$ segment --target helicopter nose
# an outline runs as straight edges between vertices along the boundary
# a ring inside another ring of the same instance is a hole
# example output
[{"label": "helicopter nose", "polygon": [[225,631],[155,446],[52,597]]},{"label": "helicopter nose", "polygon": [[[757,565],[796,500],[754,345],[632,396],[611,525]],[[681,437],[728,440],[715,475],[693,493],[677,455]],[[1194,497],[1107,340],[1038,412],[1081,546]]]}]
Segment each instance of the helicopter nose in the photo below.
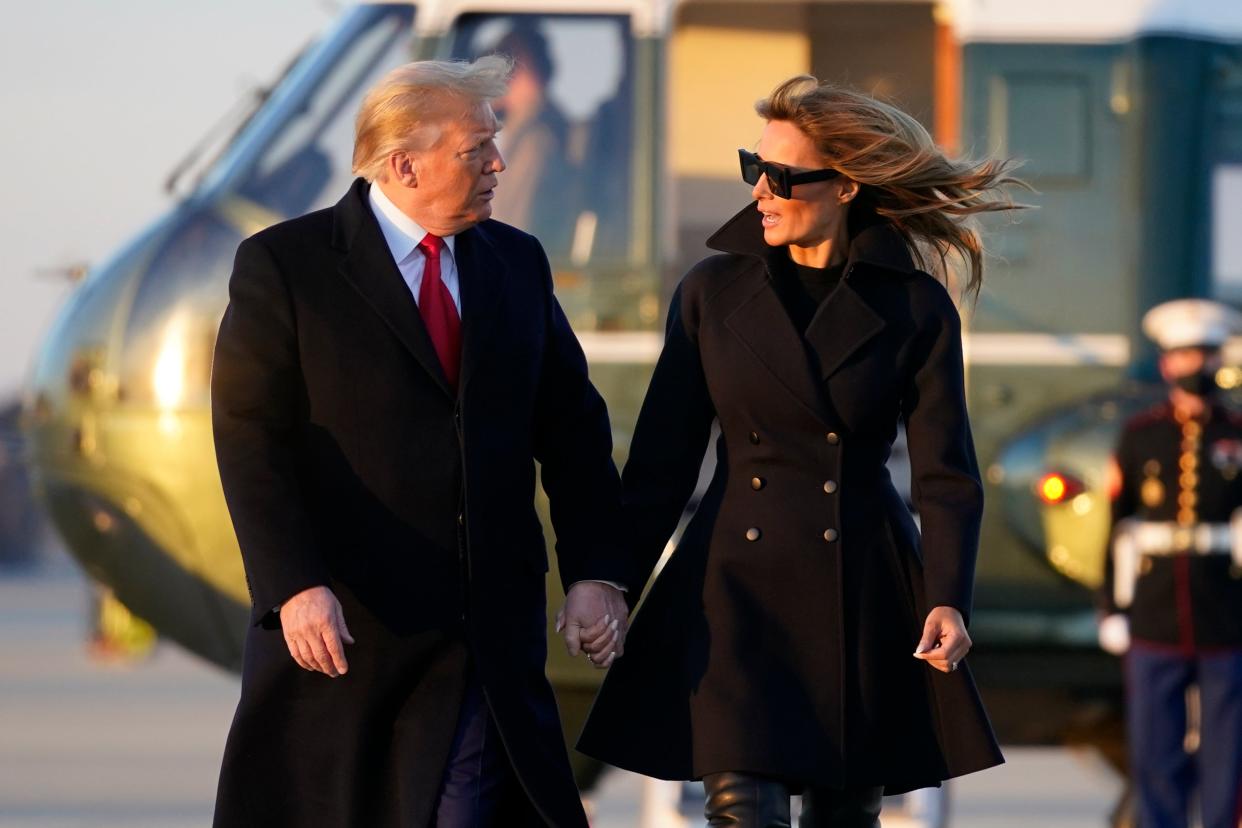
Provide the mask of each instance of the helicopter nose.
[{"label": "helicopter nose", "polygon": [[[180,282],[170,250],[202,249],[201,220],[167,225],[139,240],[130,251],[91,273],[68,299],[37,354],[26,395],[25,438],[35,490],[71,552],[95,579],[109,585],[125,606],[169,637],[223,667],[240,667],[242,634],[247,626],[249,606],[241,562],[215,474],[207,390],[214,334],[227,294],[228,265],[207,267],[199,257]],[[215,247],[224,250],[231,242],[222,232]]]}]

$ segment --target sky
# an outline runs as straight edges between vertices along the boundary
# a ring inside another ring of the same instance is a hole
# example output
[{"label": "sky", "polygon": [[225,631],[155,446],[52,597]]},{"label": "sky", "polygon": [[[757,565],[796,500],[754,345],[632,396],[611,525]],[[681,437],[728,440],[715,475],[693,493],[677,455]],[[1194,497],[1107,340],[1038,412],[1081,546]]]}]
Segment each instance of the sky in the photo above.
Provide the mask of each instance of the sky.
[{"label": "sky", "polygon": [[0,204],[0,404],[20,392],[36,347],[72,287],[67,279],[50,273],[74,264],[97,262],[173,204],[163,189],[165,178],[192,146],[252,87],[273,80],[296,51],[335,18],[337,6],[324,0],[161,0],[0,0]]}]

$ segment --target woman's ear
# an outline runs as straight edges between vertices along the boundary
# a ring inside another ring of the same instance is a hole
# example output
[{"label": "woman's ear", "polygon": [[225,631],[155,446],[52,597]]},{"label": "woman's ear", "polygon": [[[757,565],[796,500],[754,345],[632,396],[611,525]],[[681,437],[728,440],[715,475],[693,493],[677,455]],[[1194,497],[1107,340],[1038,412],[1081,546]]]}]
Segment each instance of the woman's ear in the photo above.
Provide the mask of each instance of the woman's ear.
[{"label": "woman's ear", "polygon": [[842,183],[839,198],[839,203],[843,204],[847,204],[855,199],[859,194],[861,187],[859,182],[849,179],[844,179]]}]

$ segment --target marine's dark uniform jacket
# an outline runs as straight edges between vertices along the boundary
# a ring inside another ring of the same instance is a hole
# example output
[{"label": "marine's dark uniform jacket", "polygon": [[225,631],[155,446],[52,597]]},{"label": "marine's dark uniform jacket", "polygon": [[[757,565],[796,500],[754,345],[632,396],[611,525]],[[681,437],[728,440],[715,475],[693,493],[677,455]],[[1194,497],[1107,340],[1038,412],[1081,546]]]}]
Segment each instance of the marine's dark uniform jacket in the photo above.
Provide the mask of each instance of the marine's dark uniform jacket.
[{"label": "marine's dark uniform jacket", "polygon": [[[1228,523],[1234,510],[1242,506],[1242,416],[1217,404],[1211,404],[1206,418],[1179,423],[1167,400],[1130,419],[1124,426],[1114,455],[1121,473],[1120,488],[1113,494],[1112,523],[1131,517],[1147,521],[1176,522],[1180,510],[1197,522]],[[1187,654],[1221,648],[1242,648],[1242,573],[1227,554],[1180,554],[1145,557],[1141,562],[1129,613],[1132,638],[1137,642],[1178,649]],[[1106,613],[1118,612],[1114,597],[1114,563],[1110,548],[1099,604]]]},{"label": "marine's dark uniform jacket", "polygon": [[[843,280],[823,303],[802,338],[773,287],[769,256],[785,254],[764,244],[760,215],[752,203],[714,235],[708,245],[726,252],[700,262],[687,274],[672,300],[664,345],[639,419],[622,483],[639,571],[631,583],[645,582],[692,492],[715,416],[720,424],[716,473],[697,512],[635,619],[624,656],[610,669],[578,747],[590,755],[660,778],[696,778],[717,771],[748,771],[818,785],[884,785],[890,793],[926,786],[1003,761],[967,667],[943,674],[912,657],[929,608],[948,604],[969,617],[983,497],[965,405],[959,316],[944,286],[915,268],[898,232],[880,223],[854,235]],[[884,466],[902,416],[906,421],[922,538]]]},{"label": "marine's dark uniform jacket", "polygon": [[[534,508],[535,460],[539,459],[557,533],[560,570],[566,583],[588,578],[626,580],[607,554],[620,495],[606,410],[587,377],[585,358],[555,298],[547,260],[534,237],[490,220],[457,235],[456,253],[461,285],[463,349],[459,389],[449,388],[411,293],[399,272],[367,202],[367,183],[360,180],[336,206],[272,227],[241,244],[230,286],[231,299],[219,333],[212,383],[216,449],[224,490],[245,561],[257,622],[247,633],[240,702],[224,756],[216,815],[217,827],[426,828],[455,728],[468,662],[474,666],[521,785],[549,824],[585,828],[586,821],[571,773],[551,689],[546,678],[545,538]],[[289,657],[273,606],[316,584],[328,584],[339,597],[356,644],[348,647],[349,673],[336,679],[303,670]]]}]

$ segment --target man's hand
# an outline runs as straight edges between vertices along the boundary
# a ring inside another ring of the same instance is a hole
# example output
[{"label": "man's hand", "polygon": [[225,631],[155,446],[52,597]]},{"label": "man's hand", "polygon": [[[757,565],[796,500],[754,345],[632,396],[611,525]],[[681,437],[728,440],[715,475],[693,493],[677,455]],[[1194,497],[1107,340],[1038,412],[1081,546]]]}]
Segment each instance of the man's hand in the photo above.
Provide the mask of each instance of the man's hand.
[{"label": "man's hand", "polygon": [[566,598],[565,604],[557,617],[556,629],[563,634],[568,652],[573,657],[583,654],[599,669],[608,668],[624,651],[624,641],[628,626],[628,608],[623,593],[611,585],[592,581],[581,581],[572,586]]},{"label": "man's hand", "polygon": [[964,658],[972,646],[972,642],[966,630],[962,616],[957,609],[946,606],[937,606],[930,611],[926,620],[922,637],[914,653],[914,657],[923,660],[936,669],[947,673],[956,670],[959,662]]},{"label": "man's hand", "polygon": [[320,672],[334,678],[344,675],[349,668],[343,645],[355,643],[345,623],[341,606],[333,592],[327,586],[316,586],[297,594],[283,603],[279,611],[280,620],[286,643],[293,658],[304,669]]},{"label": "man's hand", "polygon": [[1120,657],[1125,655],[1130,646],[1130,640],[1128,616],[1122,613],[1115,613],[1100,617],[1098,624],[1098,640],[1101,648],[1110,654]]}]

